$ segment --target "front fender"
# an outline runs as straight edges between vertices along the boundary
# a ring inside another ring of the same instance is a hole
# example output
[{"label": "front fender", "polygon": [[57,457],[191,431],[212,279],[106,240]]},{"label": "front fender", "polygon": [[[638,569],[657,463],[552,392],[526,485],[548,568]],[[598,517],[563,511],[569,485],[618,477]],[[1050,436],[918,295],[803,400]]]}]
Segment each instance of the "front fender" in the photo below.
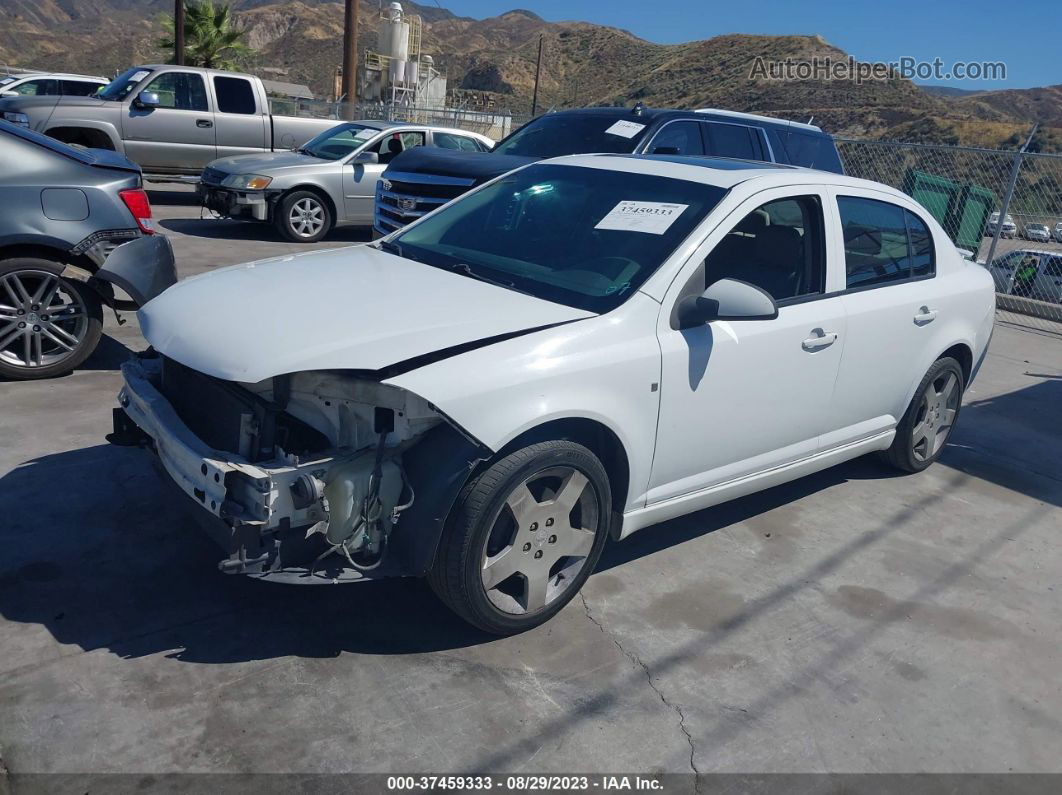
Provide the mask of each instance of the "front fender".
[{"label": "front fender", "polygon": [[562,419],[588,419],[612,430],[628,455],[630,485],[624,500],[625,511],[644,505],[655,442],[659,404],[660,350],[653,330],[660,306],[648,297],[638,293],[622,307],[609,315],[590,318],[500,342],[445,359],[394,377],[386,381],[422,396],[492,451],[498,451],[518,436],[550,421]]}]

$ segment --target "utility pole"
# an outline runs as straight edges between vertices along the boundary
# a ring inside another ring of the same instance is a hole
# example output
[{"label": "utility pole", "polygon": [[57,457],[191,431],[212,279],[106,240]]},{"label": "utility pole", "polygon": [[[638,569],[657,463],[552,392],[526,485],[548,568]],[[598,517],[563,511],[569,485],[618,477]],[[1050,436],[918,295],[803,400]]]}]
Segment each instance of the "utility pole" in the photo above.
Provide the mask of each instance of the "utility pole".
[{"label": "utility pole", "polygon": [[353,120],[355,115],[356,89],[358,54],[358,18],[359,0],[345,0],[344,35],[342,86],[342,92],[345,103],[343,116],[349,120]]},{"label": "utility pole", "polygon": [[185,61],[185,15],[184,0],[175,0],[174,17],[174,63],[177,65],[184,65]]},{"label": "utility pole", "polygon": [[534,118],[537,112],[537,107],[542,55],[543,43],[543,36],[540,35],[538,46],[536,69],[531,116]]}]

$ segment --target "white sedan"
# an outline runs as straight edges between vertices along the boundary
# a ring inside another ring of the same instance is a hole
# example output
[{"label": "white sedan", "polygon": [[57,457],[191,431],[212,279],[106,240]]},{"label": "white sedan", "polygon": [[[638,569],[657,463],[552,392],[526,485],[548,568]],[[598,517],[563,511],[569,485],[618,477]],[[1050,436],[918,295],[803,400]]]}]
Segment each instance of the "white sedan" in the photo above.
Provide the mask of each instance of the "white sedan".
[{"label": "white sedan", "polygon": [[222,571],[303,584],[426,575],[437,594],[462,617],[490,633],[514,633],[542,623],[572,599],[592,571],[607,540],[873,452],[908,473],[928,467],[941,453],[990,340],[994,306],[993,281],[986,269],[963,259],[932,216],[910,198],[883,185],[823,172],[722,159],[597,155],[542,161],[502,176],[374,244],[255,262],[188,279],[167,290],[139,311],[142,330],[153,350],[126,365],[112,441],[150,448],[227,548]]}]

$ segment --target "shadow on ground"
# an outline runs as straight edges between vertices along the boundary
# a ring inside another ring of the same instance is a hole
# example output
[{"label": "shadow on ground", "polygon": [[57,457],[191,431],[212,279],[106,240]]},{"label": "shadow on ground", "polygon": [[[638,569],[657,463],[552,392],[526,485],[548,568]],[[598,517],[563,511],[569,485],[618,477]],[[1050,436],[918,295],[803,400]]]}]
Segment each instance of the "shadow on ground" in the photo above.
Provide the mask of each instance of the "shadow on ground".
[{"label": "shadow on ground", "polygon": [[[0,538],[6,553],[0,565],[0,612],[8,621],[44,626],[58,642],[132,658],[165,651],[182,661],[220,663],[287,656],[330,657],[345,651],[372,654],[417,653],[475,645],[490,639],[457,619],[435,599],[421,580],[394,580],[343,586],[286,586],[219,574],[216,567],[221,552],[188,520],[184,498],[164,484],[142,451],[101,445],[42,457],[25,463],[0,478]],[[1020,419],[1029,405],[1059,406],[1062,382],[1049,381],[965,408],[966,442],[948,449],[943,462],[962,471],[954,474],[956,484],[971,477],[989,480],[1054,505],[1062,505],[1059,473],[1030,474],[1019,459],[993,453],[994,437],[1001,434],[1020,441],[1034,431],[1056,450],[1062,434],[1056,419],[1045,428],[1032,417]],[[599,568],[607,570],[755,516],[792,501],[854,479],[876,479],[894,476],[872,459],[864,458],[718,507],[663,524],[607,548]],[[942,497],[933,493],[898,510],[875,527],[854,529],[852,540],[838,549],[824,550],[820,561],[777,587],[717,630],[726,634],[756,619],[764,610],[816,582],[869,545],[904,527],[924,506]]]}]

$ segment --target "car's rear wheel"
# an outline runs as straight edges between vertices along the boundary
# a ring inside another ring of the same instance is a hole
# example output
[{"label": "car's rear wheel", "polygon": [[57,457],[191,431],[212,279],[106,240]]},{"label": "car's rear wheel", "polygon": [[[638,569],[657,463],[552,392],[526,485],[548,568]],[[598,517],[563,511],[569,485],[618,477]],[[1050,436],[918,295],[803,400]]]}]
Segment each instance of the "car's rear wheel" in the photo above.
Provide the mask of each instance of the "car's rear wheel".
[{"label": "car's rear wheel", "polygon": [[331,230],[334,220],[328,203],[319,195],[311,191],[295,191],[284,196],[275,208],[274,221],[278,230],[285,238],[293,242],[310,243],[318,242]]},{"label": "car's rear wheel", "polygon": [[501,635],[516,634],[543,623],[562,609],[578,592],[597,563],[608,535],[611,512],[611,494],[607,475],[600,461],[587,448],[569,441],[550,441],[530,445],[498,460],[466,485],[452,510],[428,581],[435,592],[447,605],[468,622],[488,632]]},{"label": "car's rear wheel", "polygon": [[935,362],[922,380],[907,410],[897,427],[895,439],[884,455],[885,461],[906,472],[917,472],[925,469],[939,458],[953,429],[959,413],[964,386],[964,375],[960,365],[954,358],[944,357]]},{"label": "car's rear wheel", "polygon": [[67,374],[83,362],[96,348],[102,332],[102,307],[98,297],[87,285],[61,278],[62,266],[52,261],[36,258],[14,258],[0,262],[0,375],[17,380],[41,379]]}]

